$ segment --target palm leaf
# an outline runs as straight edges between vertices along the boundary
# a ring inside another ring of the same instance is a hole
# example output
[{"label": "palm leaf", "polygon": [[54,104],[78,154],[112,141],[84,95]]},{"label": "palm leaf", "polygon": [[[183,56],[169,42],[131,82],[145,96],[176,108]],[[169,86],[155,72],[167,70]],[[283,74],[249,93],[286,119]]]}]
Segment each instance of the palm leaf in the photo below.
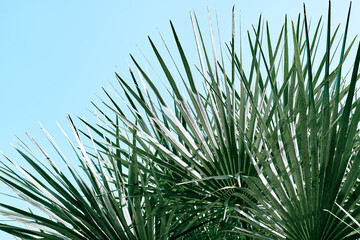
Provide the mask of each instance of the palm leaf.
[{"label": "palm leaf", "polygon": [[[340,62],[336,69],[337,78],[335,82],[330,77],[330,52],[331,48],[330,9],[329,5],[328,27],[326,39],[324,84],[321,91],[314,92],[315,84],[313,77],[313,60],[306,14],[304,5],[305,40],[302,44],[293,24],[292,26],[294,49],[294,68],[290,85],[295,94],[285,98],[290,103],[290,107],[295,106],[294,111],[285,115],[287,106],[276,101],[281,95],[273,89],[269,95],[274,95],[273,105],[277,107],[273,116],[279,119],[278,123],[268,128],[259,128],[259,135],[263,144],[259,146],[248,140],[247,144],[255,163],[262,167],[261,180],[251,177],[245,179],[249,186],[247,192],[252,198],[239,194],[235,195],[241,199],[247,199],[250,205],[242,210],[234,208],[247,222],[263,228],[264,234],[272,235],[274,239],[280,238],[289,239],[357,239],[360,235],[355,230],[355,222],[349,220],[337,206],[337,202],[347,212],[354,212],[353,217],[359,218],[355,204],[359,202],[358,184],[355,180],[360,174],[358,166],[358,137],[357,128],[359,121],[359,112],[358,101],[354,99],[355,87],[358,75],[360,56],[360,45],[354,62],[350,82],[342,107],[338,110],[341,103],[339,90],[345,45],[350,13],[349,13],[340,56]],[[332,83],[336,90],[335,96],[330,96],[329,90]],[[306,65],[301,61],[302,55],[306,57]],[[259,120],[264,117],[260,111],[258,115]],[[268,71],[268,78],[275,76]],[[305,43],[305,52],[300,49]],[[291,130],[290,136],[286,128]],[[319,103],[322,108],[316,108]],[[287,162],[286,167],[282,162]],[[333,217],[330,212],[338,217]]]}]

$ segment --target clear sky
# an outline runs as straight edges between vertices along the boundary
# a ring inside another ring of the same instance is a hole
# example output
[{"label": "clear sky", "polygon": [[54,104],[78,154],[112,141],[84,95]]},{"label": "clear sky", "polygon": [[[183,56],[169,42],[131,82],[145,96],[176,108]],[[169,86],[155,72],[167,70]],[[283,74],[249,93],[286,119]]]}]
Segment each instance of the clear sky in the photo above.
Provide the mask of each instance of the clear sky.
[{"label": "clear sky", "polygon": [[[252,24],[256,25],[260,12],[273,29],[279,30],[286,12],[290,19],[296,19],[297,14],[302,11],[302,1],[276,0],[233,0],[211,1],[191,0],[173,1],[143,0],[129,1],[117,0],[95,1],[88,0],[28,1],[11,0],[0,2],[0,149],[21,163],[21,160],[9,144],[16,142],[15,135],[25,139],[25,130],[41,142],[44,140],[41,133],[39,122],[43,124],[56,140],[62,136],[56,125],[56,120],[63,126],[67,126],[65,113],[83,117],[90,116],[87,109],[93,110],[89,101],[97,100],[97,95],[101,95],[101,87],[110,86],[111,82],[115,83],[114,72],[126,72],[130,61],[129,52],[141,58],[137,45],[149,59],[154,59],[154,55],[149,51],[148,34],[161,46],[158,30],[167,40],[172,41],[169,19],[172,20],[185,47],[194,45],[189,12],[194,9],[200,22],[207,26],[207,5],[215,23],[215,9],[218,16],[220,29],[226,34],[221,37],[224,42],[230,40],[231,18],[231,9],[234,4],[236,12],[241,12],[242,30],[250,30]],[[320,15],[326,15],[328,0],[318,0],[316,1],[306,1],[308,16],[316,21]],[[349,1],[337,0],[333,2],[333,25],[341,23],[344,28]],[[360,3],[354,1],[350,26],[350,38],[359,32]],[[8,235],[0,232],[0,239],[9,239]],[[9,203],[9,198],[0,196],[0,200]],[[8,193],[1,184],[0,191]],[[190,56],[193,52],[187,52]],[[1,162],[5,159],[0,157]]]}]

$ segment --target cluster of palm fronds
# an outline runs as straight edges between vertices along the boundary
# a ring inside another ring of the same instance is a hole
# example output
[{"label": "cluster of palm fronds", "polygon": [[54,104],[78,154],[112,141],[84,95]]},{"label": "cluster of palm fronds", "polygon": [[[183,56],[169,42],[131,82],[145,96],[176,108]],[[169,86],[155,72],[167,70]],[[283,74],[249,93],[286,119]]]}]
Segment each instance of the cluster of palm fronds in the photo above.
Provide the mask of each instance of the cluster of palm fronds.
[{"label": "cluster of palm fronds", "polygon": [[[278,37],[273,44],[268,24],[264,27],[260,17],[257,27],[247,34],[250,57],[243,61],[242,52],[236,46],[234,13],[231,40],[223,47],[215,42],[209,17],[210,41],[205,39],[196,16],[191,16],[199,64],[190,64],[172,22],[171,27],[177,49],[173,53],[165,43],[168,55],[164,55],[149,37],[158,66],[149,63],[154,71],[160,70],[159,78],[166,78],[161,88],[146,69],[132,56],[135,71],[130,69],[128,78],[115,74],[120,88],[104,89],[107,99],[102,107],[94,103],[97,125],[80,118],[85,130],[78,130],[69,116],[76,144],[67,136],[80,166],[73,166],[45,130],[45,134],[53,146],[58,159],[62,160],[67,168],[65,172],[55,165],[55,157],[51,157],[30,137],[43,157],[39,157],[26,145],[17,150],[34,170],[28,170],[6,156],[12,165],[2,164],[0,180],[12,189],[18,196],[37,208],[36,212],[28,211],[6,204],[1,204],[1,213],[26,225],[26,227],[0,224],[0,229],[23,239],[301,239],[358,239],[360,234],[357,230],[360,217],[360,187],[358,179],[360,175],[359,132],[360,108],[356,94],[356,82],[359,77],[360,46],[357,51],[353,65],[345,62],[356,39],[347,43],[350,8],[343,36],[338,38],[339,25],[332,31],[329,5],[325,42],[321,37],[322,23],[321,18],[311,33],[304,7],[304,15],[289,25],[286,17]],[[350,68],[351,77],[347,78],[346,66]],[[203,83],[199,89],[198,78]],[[212,45],[210,52],[206,44]],[[88,148],[85,142],[92,144]],[[243,68],[248,63],[249,69]]]}]

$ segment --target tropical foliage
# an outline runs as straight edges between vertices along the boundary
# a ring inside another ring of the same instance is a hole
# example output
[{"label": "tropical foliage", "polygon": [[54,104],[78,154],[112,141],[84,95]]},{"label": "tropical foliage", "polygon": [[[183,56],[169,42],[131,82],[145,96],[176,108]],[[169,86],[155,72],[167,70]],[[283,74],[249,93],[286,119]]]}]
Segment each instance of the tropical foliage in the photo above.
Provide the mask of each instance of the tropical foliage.
[{"label": "tropical foliage", "polygon": [[[199,64],[191,64],[172,23],[171,28],[176,48],[174,52],[163,42],[168,54],[161,53],[160,48],[149,38],[150,45],[158,65],[147,62],[160,79],[166,79],[161,87],[145,68],[132,56],[134,70],[130,69],[128,77],[115,74],[120,86],[104,90],[106,98],[102,106],[94,104],[97,124],[81,119],[83,130],[78,129],[68,117],[76,144],[64,133],[74,151],[73,157],[80,166],[73,166],[74,161],[65,156],[48,133],[43,130],[58,156],[51,157],[33,138],[29,137],[43,157],[40,157],[22,141],[23,149],[17,149],[33,170],[20,166],[5,154],[10,164],[3,163],[0,179],[20,197],[35,207],[37,211],[27,211],[1,202],[1,214],[24,224],[27,228],[0,223],[0,229],[23,239],[298,239],[356,239],[360,237],[357,231],[360,212],[357,206],[360,197],[359,190],[360,163],[358,126],[360,114],[356,92],[360,55],[360,46],[351,69],[352,73],[347,84],[346,60],[355,41],[347,42],[350,9],[343,37],[338,37],[339,25],[332,33],[329,7],[325,45],[321,37],[322,19],[316,24],[312,35],[305,13],[289,26],[287,16],[274,45],[269,25],[260,19],[256,28],[247,33],[249,56],[243,61],[242,35],[237,42],[233,12],[231,40],[223,46],[215,41],[212,25],[209,17],[210,37],[208,42],[195,15],[191,17]],[[66,169],[56,166],[56,159],[61,160]],[[201,79],[202,89],[196,79]]]},{"label": "tropical foliage", "polygon": [[[288,239],[359,239],[359,233],[354,230],[356,222],[346,218],[341,209],[351,212],[354,217],[358,218],[359,187],[357,181],[359,174],[359,151],[357,142],[359,138],[357,130],[359,121],[360,111],[357,100],[354,101],[355,88],[358,75],[360,56],[360,47],[358,49],[353,67],[349,85],[344,96],[344,101],[340,101],[340,87],[342,75],[342,69],[349,18],[345,30],[340,57],[339,64],[331,73],[330,68],[330,49],[331,45],[330,26],[330,7],[327,28],[324,81],[316,88],[317,79],[313,77],[313,56],[308,31],[306,15],[304,10],[305,37],[304,44],[300,44],[293,27],[294,56],[292,70],[289,74],[289,85],[291,89],[287,104],[281,104],[275,87],[271,92],[272,98],[271,106],[274,112],[273,117],[279,124],[265,126],[262,120],[267,118],[260,111],[258,115],[259,127],[258,144],[249,144],[254,165],[262,169],[259,173],[260,178],[244,177],[247,187],[242,190],[247,194],[233,194],[247,202],[247,207],[232,207],[239,214],[240,218],[262,227],[272,235]],[[301,62],[301,46],[307,59],[305,66]]]}]

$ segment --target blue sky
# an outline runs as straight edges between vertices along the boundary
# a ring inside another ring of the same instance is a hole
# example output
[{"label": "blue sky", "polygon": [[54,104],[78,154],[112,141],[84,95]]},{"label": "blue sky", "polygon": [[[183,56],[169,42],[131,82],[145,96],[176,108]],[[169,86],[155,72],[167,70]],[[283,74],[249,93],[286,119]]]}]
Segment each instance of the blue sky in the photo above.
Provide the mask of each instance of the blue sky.
[{"label": "blue sky", "polygon": [[[43,124],[56,140],[62,136],[56,125],[56,120],[63,126],[67,126],[65,113],[69,113],[75,116],[89,117],[88,109],[92,109],[90,101],[97,100],[97,95],[101,95],[101,87],[110,86],[111,82],[115,83],[114,71],[121,73],[126,72],[130,61],[129,52],[142,59],[138,46],[149,59],[154,59],[147,40],[148,34],[161,46],[159,31],[168,41],[172,41],[169,20],[172,20],[186,49],[194,44],[189,12],[194,9],[200,21],[207,27],[207,6],[215,22],[215,9],[217,13],[223,41],[230,39],[231,19],[231,9],[234,4],[235,9],[241,16],[243,30],[251,29],[251,24],[256,24],[260,13],[274,29],[279,30],[286,12],[292,20],[302,11],[302,1],[267,0],[237,1],[231,0],[211,1],[120,1],[65,1],[22,1],[0,1],[0,108],[1,112],[0,125],[0,150],[8,154],[16,160],[22,162],[9,144],[16,143],[15,135],[25,139],[25,130],[41,142],[44,138],[41,133],[39,122]],[[315,20],[321,15],[326,15],[328,0],[306,1],[308,16]],[[345,22],[349,1],[333,1],[333,25]],[[355,2],[353,6],[349,37],[354,37],[358,27],[360,8],[360,3]],[[0,239],[7,239],[5,234],[0,232]],[[0,201],[8,201],[8,198],[0,196]]]}]

